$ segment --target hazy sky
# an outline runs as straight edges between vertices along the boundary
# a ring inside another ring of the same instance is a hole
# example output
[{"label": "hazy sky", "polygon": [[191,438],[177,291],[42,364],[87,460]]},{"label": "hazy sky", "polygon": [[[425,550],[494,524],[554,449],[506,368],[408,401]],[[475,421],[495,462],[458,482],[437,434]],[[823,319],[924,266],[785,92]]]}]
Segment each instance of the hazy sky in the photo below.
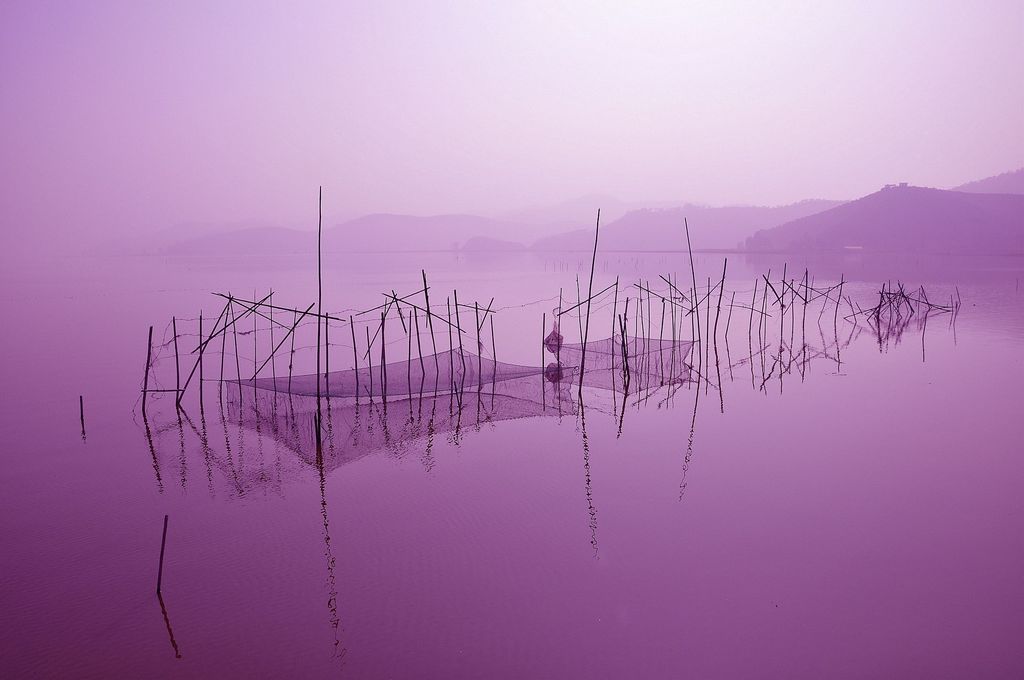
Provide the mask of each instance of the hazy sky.
[{"label": "hazy sky", "polygon": [[892,180],[947,187],[1024,165],[1024,2],[840,2],[495,3],[17,2],[0,5],[0,215],[5,239],[17,240],[31,232],[81,234],[143,232],[186,221],[264,220],[291,224],[314,217],[316,187],[323,183],[329,219],[374,211],[496,213],[600,192],[628,199],[683,199],[711,203],[783,203],[809,197],[854,198]]}]

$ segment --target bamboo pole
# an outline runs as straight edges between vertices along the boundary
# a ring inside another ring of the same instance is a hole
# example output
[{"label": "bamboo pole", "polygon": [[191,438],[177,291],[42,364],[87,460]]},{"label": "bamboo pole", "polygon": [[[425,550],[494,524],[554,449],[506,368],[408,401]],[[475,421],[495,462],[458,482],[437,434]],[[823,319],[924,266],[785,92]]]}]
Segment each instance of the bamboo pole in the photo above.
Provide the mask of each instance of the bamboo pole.
[{"label": "bamboo pole", "polygon": [[[259,367],[256,372],[262,371],[266,364],[272,360],[276,354],[277,349],[291,336],[291,353],[294,354],[294,338],[297,327],[302,320],[313,307],[312,302],[306,310],[301,316],[293,317],[293,325],[277,345],[272,350],[270,355]],[[290,391],[291,368],[291,360],[289,366],[289,389]],[[253,380],[255,380],[256,374],[254,374]]]},{"label": "bamboo pole", "polygon": [[180,404],[180,396],[181,388],[180,379],[179,356],[176,325],[176,317],[172,317],[172,330],[175,355],[176,381],[176,394],[177,392],[176,404]]},{"label": "bamboo pole", "polygon": [[[203,392],[204,370],[203,353],[201,350],[198,358],[199,366],[199,390],[200,410],[203,411]],[[199,322],[199,343],[202,344],[204,338],[203,327],[203,313],[200,309]]]},{"label": "bamboo pole", "polygon": [[[253,365],[254,369],[253,382],[254,396],[256,393],[256,385],[255,381],[259,371],[258,364],[258,322],[259,314],[253,314],[253,319],[254,323],[253,328],[253,342],[254,346]],[[253,297],[257,296],[255,289]]]},{"label": "bamboo pole", "polygon": [[[457,294],[457,289],[453,290],[454,296],[456,320],[456,326],[461,329],[461,322],[459,312],[459,306]],[[466,367],[465,362],[463,342],[462,337],[462,332],[459,334],[460,354],[463,371],[464,374]]]},{"label": "bamboo pole", "polygon": [[381,372],[382,394],[382,399],[386,404],[388,383],[387,376],[386,349],[386,320],[387,310],[385,309],[381,314],[380,336],[381,340]]},{"label": "bamboo pole", "polygon": [[369,350],[371,342],[369,332],[369,326],[365,327],[366,334],[366,338],[368,349],[367,357],[368,363],[369,387],[369,397],[372,403],[373,389],[373,379],[372,358],[372,354],[370,354]]},{"label": "bamboo pole", "polygon": [[453,345],[452,327],[450,322],[451,314],[451,309],[450,298],[446,297],[446,301],[449,341],[449,359],[450,377],[449,384],[454,386],[454,368]]},{"label": "bamboo pole", "polygon": [[296,310],[293,315],[293,331],[290,335],[290,348],[288,370],[288,391],[291,395],[291,390],[293,370],[295,347],[295,336],[294,329],[298,327],[299,321],[298,313]]},{"label": "bamboo pole", "polygon": [[148,384],[151,362],[152,340],[153,328],[151,325],[148,332],[147,353],[144,376],[142,403],[142,410],[144,417],[146,413],[146,409],[148,389]]},{"label": "bamboo pole", "polygon": [[481,325],[479,317],[479,307],[478,302],[474,301],[474,308],[477,336],[478,375],[478,392],[482,387],[482,353],[481,330]]},{"label": "bamboo pole", "polygon": [[496,382],[497,369],[496,348],[496,344],[494,332],[493,315],[490,315],[490,325],[492,344],[492,358],[493,362],[492,379],[492,408],[493,406],[493,386]]},{"label": "bamboo pole", "polygon": [[425,270],[421,270],[424,286],[423,290],[427,317],[427,324],[431,336],[432,350],[434,355],[435,367],[435,376],[439,371],[439,362],[434,331],[433,327],[432,318],[433,317],[430,306],[427,279]]},{"label": "bamboo pole", "polygon": [[[418,321],[419,315],[414,312],[414,321],[416,336],[416,341],[419,360],[421,368],[421,376],[425,377],[425,367],[422,352],[420,329]],[[429,326],[429,319],[427,323]]]},{"label": "bamboo pole", "polygon": [[588,293],[586,315],[586,323],[585,330],[583,334],[583,346],[581,356],[580,369],[579,392],[582,396],[582,391],[584,379],[586,354],[589,332],[589,328],[594,270],[596,262],[596,255],[598,244],[600,217],[600,209],[598,209],[596,221],[594,245],[588,287]]},{"label": "bamboo pole", "polygon": [[359,378],[358,355],[356,345],[356,339],[353,318],[350,314],[349,318],[349,322],[351,333],[352,341],[353,357],[354,361],[353,368],[355,379],[355,389],[357,400],[359,393]]},{"label": "bamboo pole", "polygon": [[[688,227],[688,221],[684,217],[684,228],[686,237],[693,289],[696,297],[697,285],[695,275],[695,268],[693,258],[692,249]],[[696,324],[696,338],[698,345],[698,359],[700,359],[699,347],[700,345],[700,334],[699,311],[695,315],[694,323]]]},{"label": "bamboo pole", "polygon": [[271,291],[269,300],[270,304],[268,311],[270,315],[270,322],[269,326],[271,353],[271,370],[274,387],[274,391],[277,392],[276,371],[276,347],[274,339],[274,321],[273,295],[273,291]]},{"label": "bamboo pole", "polygon": [[322,272],[321,251],[322,229],[322,186],[320,186],[318,196],[318,220],[317,243],[317,266],[318,288],[317,311],[317,351],[316,360],[317,404],[319,409],[321,394],[320,380],[321,356],[320,316],[322,313]]}]

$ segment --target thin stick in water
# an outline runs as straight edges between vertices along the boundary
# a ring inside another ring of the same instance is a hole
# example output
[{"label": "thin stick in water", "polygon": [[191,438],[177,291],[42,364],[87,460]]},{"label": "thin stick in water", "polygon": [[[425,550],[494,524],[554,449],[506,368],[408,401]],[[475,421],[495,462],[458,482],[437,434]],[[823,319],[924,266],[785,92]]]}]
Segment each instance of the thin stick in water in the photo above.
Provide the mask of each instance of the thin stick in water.
[{"label": "thin stick in water", "polygon": [[144,416],[146,413],[146,407],[148,391],[148,384],[151,362],[152,341],[153,327],[150,325],[148,333],[147,352],[144,376],[142,403],[142,409]]},{"label": "thin stick in water", "polygon": [[162,587],[162,576],[164,560],[168,523],[168,515],[165,514],[163,524],[162,536],[158,572],[158,578],[156,590],[156,594],[160,595]]}]

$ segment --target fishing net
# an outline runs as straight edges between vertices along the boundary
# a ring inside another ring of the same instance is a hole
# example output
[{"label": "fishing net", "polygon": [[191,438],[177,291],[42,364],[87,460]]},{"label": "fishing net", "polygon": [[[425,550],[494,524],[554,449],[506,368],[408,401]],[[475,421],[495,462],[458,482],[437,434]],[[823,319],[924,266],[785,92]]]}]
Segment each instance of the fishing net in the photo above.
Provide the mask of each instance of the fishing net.
[{"label": "fishing net", "polygon": [[463,392],[485,388],[507,394],[530,382],[517,382],[531,377],[538,386],[541,380],[558,386],[577,382],[582,370],[584,386],[603,389],[620,389],[627,379],[639,384],[658,385],[675,384],[689,379],[690,368],[686,361],[692,342],[641,338],[623,339],[616,337],[585,343],[562,343],[554,351],[546,344],[552,361],[542,368],[494,360],[463,349],[456,349],[374,366],[369,356],[367,365],[354,369],[298,375],[282,375],[237,381],[257,389],[300,396],[390,398],[428,393]]},{"label": "fishing net", "polygon": [[315,395],[278,391],[243,382],[226,388],[228,418],[254,430],[269,434],[307,461],[313,464],[317,448],[317,420],[321,425],[321,454],[328,469],[379,451],[386,451],[400,457],[410,447],[441,436],[457,444],[464,433],[489,423],[542,416],[572,415],[577,411],[573,396],[574,386],[568,382],[553,384],[543,379],[539,371],[533,369],[532,376],[511,377],[463,391],[403,393],[396,398],[364,400],[341,399],[325,394],[318,400]]}]

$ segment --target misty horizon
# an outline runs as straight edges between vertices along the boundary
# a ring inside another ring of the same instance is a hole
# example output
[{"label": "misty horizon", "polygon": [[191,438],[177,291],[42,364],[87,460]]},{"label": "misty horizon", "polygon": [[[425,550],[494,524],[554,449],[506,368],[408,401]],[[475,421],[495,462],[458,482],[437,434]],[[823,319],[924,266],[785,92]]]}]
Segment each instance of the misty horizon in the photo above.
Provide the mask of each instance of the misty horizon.
[{"label": "misty horizon", "polygon": [[364,7],[308,4],[306,13],[250,6],[238,31],[230,4],[173,11],[110,3],[68,9],[11,2],[0,9],[0,75],[6,92],[0,107],[5,162],[0,194],[5,250],[24,250],[48,233],[58,243],[77,248],[104,236],[139,237],[187,224],[229,224],[253,221],[306,229],[314,225],[311,196],[323,185],[328,224],[377,213],[418,215],[469,214],[497,217],[592,196],[609,196],[628,204],[785,205],[808,199],[852,200],[891,182],[946,188],[1024,166],[1024,80],[1012,65],[1024,63],[1024,10],[1019,3],[998,2],[946,12],[932,12],[928,3],[793,6],[777,12],[750,2],[711,7],[594,7],[583,5],[525,9],[387,4]]}]

